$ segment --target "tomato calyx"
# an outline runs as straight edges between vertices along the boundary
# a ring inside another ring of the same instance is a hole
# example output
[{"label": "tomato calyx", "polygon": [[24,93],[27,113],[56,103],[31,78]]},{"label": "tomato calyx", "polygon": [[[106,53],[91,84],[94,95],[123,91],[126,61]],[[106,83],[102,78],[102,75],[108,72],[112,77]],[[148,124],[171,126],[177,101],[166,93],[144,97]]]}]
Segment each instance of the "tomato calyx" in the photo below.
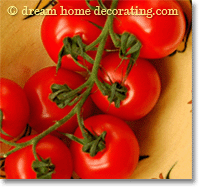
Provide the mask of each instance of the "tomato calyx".
[{"label": "tomato calyx", "polygon": [[120,48],[119,52],[119,56],[122,60],[129,60],[129,61],[126,72],[126,77],[127,77],[131,70],[134,64],[138,58],[140,53],[140,50],[142,46],[141,42],[137,39],[134,35],[127,32],[125,32],[121,35],[120,36],[120,44],[119,48]]},{"label": "tomato calyx", "polygon": [[72,134],[64,133],[66,134],[63,134],[72,140],[77,142],[83,145],[82,150],[84,152],[89,153],[91,157],[94,157],[98,152],[103,150],[105,147],[105,141],[106,131],[105,131],[100,135],[98,136],[96,133],[92,134],[89,130],[84,127],[84,132],[82,132],[83,138],[83,139],[77,137]]},{"label": "tomato calyx", "polygon": [[[77,36],[71,37],[73,38],[69,37],[64,38],[63,43],[64,44],[60,52],[59,53],[57,67],[57,72],[61,65],[62,57],[66,55],[71,55],[71,56],[76,64],[81,67],[87,70],[87,67],[86,67],[78,62],[78,56],[82,56],[85,60],[92,64],[94,63],[94,60],[86,53],[85,48],[87,45],[83,43],[83,42],[80,36],[79,35],[75,35]],[[92,50],[96,50],[95,47],[94,49],[90,49]]]},{"label": "tomato calyx", "polygon": [[80,109],[77,113],[77,116],[79,127],[81,131],[83,138],[79,138],[73,135],[74,134],[64,133],[60,133],[66,136],[70,139],[74,141],[79,143],[79,144],[83,145],[82,150],[84,152],[89,153],[91,157],[94,157],[98,152],[102,151],[105,147],[105,141],[106,131],[102,132],[102,134],[101,135],[97,135],[94,131],[93,133],[86,128],[84,124],[84,121],[81,115],[81,111]]},{"label": "tomato calyx", "polygon": [[49,96],[50,100],[51,100],[56,103],[58,107],[62,109],[63,108],[68,105],[71,106],[77,102],[80,98],[81,97],[80,93],[76,92],[75,92],[67,85],[66,84],[62,85],[57,84],[53,84],[51,87],[52,92]]},{"label": "tomato calyx", "polygon": [[42,161],[38,160],[35,160],[32,165],[33,170],[37,173],[37,179],[51,179],[52,177],[52,175],[55,171],[54,172],[55,168],[55,167],[54,163],[53,165],[50,158],[44,159],[40,156],[39,156],[41,160]]},{"label": "tomato calyx", "polygon": [[127,32],[125,32],[121,35],[120,36],[120,40],[121,42],[119,48],[120,46],[120,54],[118,54],[122,57],[120,58],[127,57],[129,55],[134,54],[134,56],[138,57],[139,55],[140,50],[142,46],[141,42],[137,39],[134,35]]},{"label": "tomato calyx", "polygon": [[108,100],[110,103],[110,105],[113,101],[114,103],[116,108],[119,108],[120,106],[121,101],[123,101],[127,96],[128,89],[123,85],[118,82],[112,83],[111,81],[111,85],[105,82],[103,83],[102,84],[103,89],[104,87],[104,91],[103,95],[108,96]]}]

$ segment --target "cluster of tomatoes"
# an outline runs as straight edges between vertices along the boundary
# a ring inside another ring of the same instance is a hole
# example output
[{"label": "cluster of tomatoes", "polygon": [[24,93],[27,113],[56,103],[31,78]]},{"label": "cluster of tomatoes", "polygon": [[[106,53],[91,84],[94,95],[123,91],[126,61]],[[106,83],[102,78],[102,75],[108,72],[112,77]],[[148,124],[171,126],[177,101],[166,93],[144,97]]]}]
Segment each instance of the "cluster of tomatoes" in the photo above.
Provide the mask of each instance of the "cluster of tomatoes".
[{"label": "cluster of tomatoes", "polygon": [[[78,126],[77,118],[77,114],[72,116],[69,120],[65,122],[57,129],[37,142],[36,151],[42,162],[48,166],[48,170],[45,174],[38,166],[34,169],[33,164],[35,160],[31,145],[9,154],[6,158],[5,163],[6,178],[23,179],[33,179],[38,178],[38,170],[41,178],[48,177],[58,179],[70,179],[74,170],[80,178],[93,179],[122,179],[129,178],[133,173],[137,165],[139,158],[139,145],[133,132],[125,122],[125,120],[133,121],[142,118],[150,112],[157,102],[161,91],[161,84],[159,76],[156,70],[153,66],[147,59],[162,58],[169,55],[176,50],[183,38],[185,33],[185,19],[181,8],[176,0],[162,1],[161,0],[127,1],[119,0],[117,9],[130,9],[137,6],[144,9],[154,8],[152,9],[178,9],[179,16],[156,16],[150,19],[144,16],[116,15],[113,24],[113,29],[115,33],[120,34],[127,32],[136,36],[142,44],[140,55],[127,76],[126,73],[128,66],[127,60],[122,61],[110,38],[107,39],[103,55],[98,73],[98,80],[115,91],[108,96],[101,92],[95,83],[90,94],[84,103],[81,110],[81,115],[84,119],[85,133],[90,134],[92,141],[85,144],[83,132]],[[86,70],[91,72],[93,65],[78,55],[77,62],[84,66],[79,66],[74,60],[70,54],[63,56],[61,63],[61,67],[56,72],[56,66],[44,68],[33,75],[26,83],[23,89],[19,87],[16,83],[7,79],[1,78],[1,99],[0,103],[1,115],[1,137],[5,140],[10,140],[19,136],[23,131],[28,123],[38,134],[43,133],[58,121],[71,112],[76,104],[75,102],[68,105],[60,106],[54,101],[50,100],[53,91],[58,92],[57,87],[61,87],[61,89],[72,91],[87,82],[88,74],[85,78],[82,73]],[[63,46],[63,40],[67,37],[73,37],[79,35],[84,43],[88,45],[98,38],[106,21],[107,16],[90,14],[89,16],[83,15],[78,15],[64,16],[59,14],[61,10],[60,5],[65,8],[88,9],[85,0],[71,1],[59,0],[59,3],[52,8],[56,9],[57,15],[53,16],[45,16],[42,24],[41,35],[44,46],[53,61],[58,62],[59,54]],[[70,149],[59,137],[61,133],[69,133],[77,138],[77,142],[73,140],[70,144]],[[100,147],[104,147],[92,156],[87,151],[89,147]],[[38,135],[32,135],[23,138],[16,143],[22,143],[35,138]],[[97,115],[93,115],[93,111],[98,107],[104,114]],[[91,58],[95,59],[96,51],[91,50],[87,52]],[[110,7],[111,1],[102,0],[106,7]],[[90,3],[93,7],[98,5],[98,1],[91,1]],[[109,97],[114,99],[114,103],[109,101]],[[52,88],[56,83],[56,87]],[[121,96],[122,100],[118,100]]]}]

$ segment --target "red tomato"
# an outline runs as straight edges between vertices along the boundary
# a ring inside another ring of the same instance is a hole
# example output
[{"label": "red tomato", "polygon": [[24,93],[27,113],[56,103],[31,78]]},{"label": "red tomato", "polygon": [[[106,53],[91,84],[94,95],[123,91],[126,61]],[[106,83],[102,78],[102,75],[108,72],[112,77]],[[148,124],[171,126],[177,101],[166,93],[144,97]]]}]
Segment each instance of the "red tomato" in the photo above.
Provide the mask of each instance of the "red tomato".
[{"label": "red tomato", "polygon": [[[92,15],[72,15],[68,16],[64,15],[60,15],[61,11],[61,6],[62,5],[58,4],[53,8],[57,11],[57,16],[45,16],[45,17],[42,24],[41,33],[42,40],[45,48],[52,59],[56,64],[58,61],[58,55],[63,46],[63,39],[66,37],[73,37],[77,35],[80,35],[82,39],[85,44],[89,44],[96,40],[99,35],[100,35],[101,31],[101,30],[89,22],[92,22],[103,27],[106,19],[106,17],[102,16],[97,16],[92,13],[90,14]],[[68,69],[76,71],[85,71],[85,69],[78,66],[73,60],[71,56],[72,55],[67,55],[63,57],[62,62],[62,66]],[[83,59],[82,57],[78,56],[78,62],[90,69],[92,68],[92,64],[84,60]],[[96,52],[91,50],[88,54],[94,59],[95,57]],[[110,44],[109,41],[107,47],[110,48]],[[67,9],[69,8],[65,7],[63,8]]]},{"label": "red tomato", "polygon": [[[140,57],[151,59],[157,58],[161,58],[167,56],[175,51],[179,45],[181,43],[185,33],[186,26],[184,14],[179,4],[174,0],[166,0],[168,1],[160,0],[142,0],[126,1],[120,0],[118,4],[117,9],[125,9],[123,10],[129,9],[130,11],[131,7],[138,10],[138,14],[141,13],[139,9],[144,9],[149,12],[149,18],[144,15],[140,16],[132,15],[116,15],[116,19],[114,21],[114,28],[117,33],[129,32],[136,36],[140,40],[142,44],[141,52]],[[169,12],[173,10],[177,9],[179,15],[169,15]],[[168,13],[168,15],[156,15],[157,10],[159,14],[164,9],[164,14]],[[151,19],[151,11],[153,11],[152,14],[155,13]]]},{"label": "red tomato", "polygon": [[[145,60],[141,59],[137,59],[137,60],[127,78],[123,85],[128,89],[127,94],[125,99],[120,103],[120,107],[116,109],[114,102],[110,103],[107,96],[105,96],[98,90],[96,85],[94,86],[93,93],[91,96],[94,102],[103,112],[111,114],[121,118],[125,120],[134,120],[139,119],[143,117],[150,112],[155,105],[159,97],[161,89],[161,85],[159,76],[156,70],[151,63]],[[99,71],[99,77],[101,80],[110,84],[110,78],[113,83],[118,82],[120,84],[125,76],[125,74],[128,62],[124,61],[121,64],[121,59],[119,58],[118,53],[112,53],[102,59],[102,66],[104,71]]]},{"label": "red tomato", "polygon": [[[72,173],[73,169],[73,164],[71,154],[67,146],[59,139],[53,136],[48,135],[40,140],[37,145],[36,147],[36,151],[38,155],[42,157],[44,159],[50,158],[53,165],[55,165],[54,173],[52,175],[52,179],[67,179],[71,178]],[[6,178],[9,179],[37,179],[36,172],[32,169],[32,165],[35,160],[32,150],[32,146],[28,146],[15,152],[11,154],[6,158],[5,162],[5,166]],[[19,140],[17,143],[22,143],[27,141],[35,137],[37,135],[25,137]]]},{"label": "red tomato", "polygon": [[[85,120],[85,127],[93,133],[95,133],[100,136],[102,132],[106,131],[107,133],[105,137],[105,147],[102,151],[98,152],[96,156],[92,157],[89,154],[82,151],[82,145],[74,141],[72,141],[70,148],[71,153],[73,158],[74,170],[80,178],[87,179],[123,179],[130,178],[137,165],[139,157],[139,146],[136,138],[134,134],[128,125],[122,120],[112,116],[108,115],[96,115],[98,116],[93,116]],[[82,135],[79,128],[75,132],[75,136],[82,139]]]},{"label": "red tomato", "polygon": [[2,78],[0,78],[0,108],[3,114],[2,128],[4,132],[13,137],[6,136],[2,134],[1,135],[2,138],[8,140],[15,138],[21,134],[25,128],[28,122],[29,114],[29,106],[27,98],[22,88],[16,83],[8,79]]},{"label": "red tomato", "polygon": [[[31,109],[30,114],[29,125],[35,130],[39,133],[45,130],[59,120],[65,116],[71,111],[74,106],[67,106],[63,108],[59,108],[56,104],[49,99],[49,95],[52,93],[51,88],[52,84],[62,84],[60,85],[67,84],[72,90],[78,87],[84,83],[84,77],[77,73],[67,70],[63,68],[59,69],[58,73],[56,75],[56,67],[48,67],[41,70],[36,73],[29,79],[25,85],[24,89],[27,95]],[[58,129],[59,131],[73,133],[77,127],[77,120],[76,116],[74,116],[70,119]],[[90,96],[86,101],[83,107],[83,116],[88,117],[91,113],[92,109],[92,102]]]}]

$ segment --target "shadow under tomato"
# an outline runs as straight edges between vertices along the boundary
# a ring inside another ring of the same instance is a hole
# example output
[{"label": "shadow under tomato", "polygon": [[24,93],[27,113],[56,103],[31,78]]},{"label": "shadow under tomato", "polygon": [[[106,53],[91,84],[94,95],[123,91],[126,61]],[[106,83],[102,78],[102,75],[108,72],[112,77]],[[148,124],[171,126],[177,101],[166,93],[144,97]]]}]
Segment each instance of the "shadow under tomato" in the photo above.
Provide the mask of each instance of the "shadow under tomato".
[{"label": "shadow under tomato", "polygon": [[[150,155],[151,158],[151,150],[154,146],[156,144],[155,139],[155,131],[157,131],[158,127],[157,127],[160,122],[160,115],[164,115],[162,114],[165,113],[165,109],[169,107],[170,105],[173,106],[173,101],[177,101],[176,100],[179,96],[179,94],[175,92],[172,97],[171,94],[171,90],[174,86],[174,80],[176,83],[177,79],[175,76],[176,74],[178,64],[174,69],[174,65],[176,57],[166,57],[166,58],[155,60],[149,60],[154,66],[158,72],[159,75],[161,80],[161,91],[160,96],[157,103],[153,109],[144,117],[138,120],[134,121],[127,121],[127,123],[131,128],[134,132],[138,140],[140,147],[140,155]],[[168,104],[167,99],[169,97],[169,93],[172,98]]]}]

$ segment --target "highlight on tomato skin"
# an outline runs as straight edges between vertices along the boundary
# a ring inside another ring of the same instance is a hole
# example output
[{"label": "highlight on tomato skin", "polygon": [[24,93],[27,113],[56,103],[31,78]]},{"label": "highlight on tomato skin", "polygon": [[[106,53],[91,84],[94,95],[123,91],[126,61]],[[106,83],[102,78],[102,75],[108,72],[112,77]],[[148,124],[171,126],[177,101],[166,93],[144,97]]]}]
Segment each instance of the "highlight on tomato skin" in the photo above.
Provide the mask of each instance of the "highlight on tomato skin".
[{"label": "highlight on tomato skin", "polygon": [[[113,25],[115,33],[121,34],[124,32],[129,32],[136,36],[140,40],[142,44],[140,55],[141,58],[152,59],[156,59],[165,57],[169,55],[175,51],[178,47],[182,41],[184,37],[186,29],[186,22],[183,10],[179,4],[176,0],[170,0],[166,1],[162,0],[141,0],[127,1],[119,0],[117,7],[117,9],[125,9],[123,10],[129,9],[130,11],[131,7],[138,10],[138,14],[140,14],[140,8],[146,11],[150,10],[148,16],[154,16],[149,18],[145,15],[136,15],[132,16],[122,15],[116,15],[116,19],[114,19],[114,25]],[[166,10],[169,14],[173,14],[168,11],[170,11],[174,10],[177,15],[157,15],[154,13],[158,10]]]},{"label": "highlight on tomato skin", "polygon": [[[8,140],[13,140],[13,139],[18,137],[24,130],[28,122],[29,117],[30,113],[29,105],[26,94],[20,86],[12,80],[4,78],[0,78],[0,108],[2,117],[1,126],[3,132],[0,134],[1,138]],[[4,131],[7,134],[3,134]]]},{"label": "highlight on tomato skin", "polygon": [[110,85],[113,83],[118,83],[119,86],[123,86],[127,89],[127,93],[125,94],[125,98],[120,103],[120,107],[116,107],[115,103],[109,101],[107,95],[103,95],[96,85],[94,85],[91,96],[92,99],[99,109],[105,113],[113,115],[122,119],[131,121],[139,119],[147,115],[153,108],[156,104],[159,98],[161,90],[161,83],[159,75],[157,71],[151,63],[147,60],[138,58],[131,70],[126,79],[126,71],[128,63],[128,59],[123,61],[119,58],[118,53],[111,53],[104,58],[103,57],[101,64],[103,70],[99,70],[99,78],[102,83],[106,83]]},{"label": "highlight on tomato skin", "polygon": [[[47,67],[40,70],[33,75],[26,83],[24,87],[24,90],[27,96],[29,102],[30,108],[30,117],[28,122],[31,127],[38,133],[42,132],[51,126],[55,124],[55,122],[63,118],[72,110],[75,105],[69,106],[68,105],[63,108],[59,108],[57,104],[49,99],[50,94],[52,93],[51,86],[54,84],[58,84],[62,85],[66,84],[69,88],[74,89],[78,87],[84,83],[85,79],[82,75],[63,68],[60,68],[56,74],[56,66],[51,67]],[[76,115],[75,115],[65,123],[60,127],[59,126],[58,131],[66,133],[73,133],[78,126],[77,119]],[[92,115],[93,103],[90,97],[88,97],[82,108],[83,113],[83,117],[87,118]],[[58,135],[55,131],[51,134]]]},{"label": "highlight on tomato skin", "polygon": [[[129,126],[122,120],[116,117],[109,115],[102,114],[90,117],[84,121],[85,127],[90,131],[95,134],[100,135],[106,130],[105,143],[105,149],[97,153],[96,156],[92,157],[89,154],[82,151],[82,145],[74,141],[71,142],[70,149],[73,158],[74,170],[79,177],[83,179],[126,179],[130,178],[137,166],[139,158],[139,145],[137,139],[135,135]],[[83,138],[79,127],[73,134],[79,138]]]},{"label": "highlight on tomato skin", "polygon": [[[54,179],[70,179],[72,175],[73,169],[73,164],[71,154],[68,147],[59,139],[55,136],[47,135],[39,141],[36,147],[36,151],[39,158],[39,156],[45,159],[51,158],[50,159],[50,160],[53,166],[54,164],[54,170],[52,173],[51,178]],[[11,154],[6,158],[5,162],[5,166],[6,178],[9,179],[37,179],[37,175],[35,171],[33,170],[32,165],[35,160],[32,149],[32,146],[30,145],[15,152]],[[32,135],[23,138],[16,142],[18,143],[22,143],[28,141],[33,138],[37,136],[38,135]]]}]

